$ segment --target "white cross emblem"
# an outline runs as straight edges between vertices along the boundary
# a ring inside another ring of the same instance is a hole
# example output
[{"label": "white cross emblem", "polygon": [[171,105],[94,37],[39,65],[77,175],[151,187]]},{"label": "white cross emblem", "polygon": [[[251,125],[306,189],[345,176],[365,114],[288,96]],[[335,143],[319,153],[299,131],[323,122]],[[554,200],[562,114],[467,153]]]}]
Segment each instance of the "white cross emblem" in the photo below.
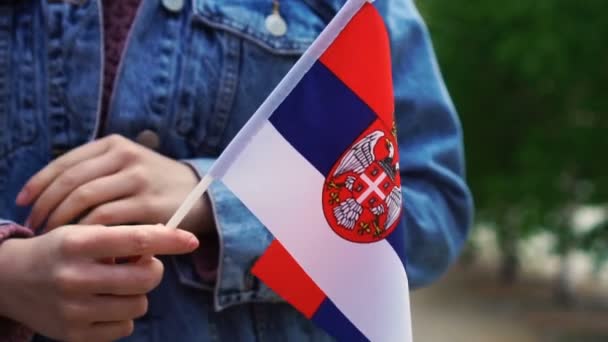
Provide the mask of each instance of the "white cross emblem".
[{"label": "white cross emblem", "polygon": [[364,204],[363,203],[372,193],[376,193],[382,201],[387,197],[382,191],[379,186],[387,176],[383,171],[378,178],[374,182],[364,173],[360,175],[360,179],[369,187],[355,200],[360,204]]}]

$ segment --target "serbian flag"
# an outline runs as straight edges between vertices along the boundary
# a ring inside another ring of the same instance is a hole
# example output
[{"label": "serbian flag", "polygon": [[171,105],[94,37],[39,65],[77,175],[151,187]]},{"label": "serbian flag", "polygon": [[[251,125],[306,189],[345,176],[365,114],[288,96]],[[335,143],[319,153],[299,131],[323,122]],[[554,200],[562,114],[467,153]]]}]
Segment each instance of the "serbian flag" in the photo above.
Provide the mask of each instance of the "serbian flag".
[{"label": "serbian flag", "polygon": [[404,243],[406,236],[400,221],[403,201],[400,182],[398,145],[395,131],[389,40],[382,18],[372,4],[365,0],[350,0],[346,4],[270,95],[217,160],[200,186],[201,191],[214,179],[222,181],[268,229],[276,239],[253,267],[254,274],[299,311],[340,341],[411,341],[411,332],[408,281],[405,268]]}]

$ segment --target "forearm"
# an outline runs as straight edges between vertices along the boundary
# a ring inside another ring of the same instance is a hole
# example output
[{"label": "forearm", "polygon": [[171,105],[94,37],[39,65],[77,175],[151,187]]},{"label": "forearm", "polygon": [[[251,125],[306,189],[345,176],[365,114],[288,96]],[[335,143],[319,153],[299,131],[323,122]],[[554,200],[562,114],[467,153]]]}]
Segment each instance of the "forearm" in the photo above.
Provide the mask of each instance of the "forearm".
[{"label": "forearm", "polygon": [[[7,239],[14,238],[22,238],[34,236],[32,231],[28,228],[4,221],[0,222],[0,281],[8,281],[9,275],[9,268],[13,263],[15,257],[12,247],[10,252],[6,249],[10,246],[4,243]],[[18,323],[10,319],[6,318],[8,310],[5,303],[2,299],[5,295],[10,295],[10,287],[6,286],[2,283],[0,286],[0,341],[15,342],[29,341],[33,334],[30,330]]]},{"label": "forearm", "polygon": [[[206,240],[208,236],[216,235],[216,226],[215,219],[213,214],[211,201],[208,194],[204,194],[199,200],[202,206],[201,215],[196,221],[198,223],[191,223],[186,225],[189,231],[199,237]],[[189,214],[186,218],[187,221],[189,217]]]}]

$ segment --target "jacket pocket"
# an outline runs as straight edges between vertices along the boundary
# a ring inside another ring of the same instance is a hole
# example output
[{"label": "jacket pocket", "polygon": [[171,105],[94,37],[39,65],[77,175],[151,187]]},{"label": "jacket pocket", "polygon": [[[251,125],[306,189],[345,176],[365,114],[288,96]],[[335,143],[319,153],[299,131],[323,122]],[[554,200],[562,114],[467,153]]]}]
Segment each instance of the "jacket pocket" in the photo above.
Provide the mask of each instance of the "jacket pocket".
[{"label": "jacket pocket", "polygon": [[278,11],[286,26],[285,32],[281,34],[273,33],[266,27],[266,20],[273,12],[273,0],[194,0],[194,11],[198,18],[209,25],[232,33],[258,45],[276,54],[297,55],[302,54],[326,26],[328,18],[324,18],[322,14],[328,11],[323,7],[316,5],[316,1],[292,0],[279,1]]},{"label": "jacket pocket", "polygon": [[186,135],[196,155],[217,156],[231,140],[297,60],[317,37],[335,13],[320,0],[281,0],[278,10],[286,25],[286,30],[279,35],[266,27],[266,18],[273,13],[273,0],[192,0],[192,36],[187,59],[184,63],[181,91],[188,95],[179,104],[177,127],[181,135]]}]

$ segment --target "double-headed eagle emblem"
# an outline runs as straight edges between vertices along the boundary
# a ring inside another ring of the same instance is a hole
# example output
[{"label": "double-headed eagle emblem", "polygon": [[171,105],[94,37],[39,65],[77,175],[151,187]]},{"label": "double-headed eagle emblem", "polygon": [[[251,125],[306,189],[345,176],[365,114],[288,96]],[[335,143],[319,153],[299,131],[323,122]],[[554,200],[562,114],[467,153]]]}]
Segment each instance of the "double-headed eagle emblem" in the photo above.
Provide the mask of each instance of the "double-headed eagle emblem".
[{"label": "double-headed eagle emblem", "polygon": [[336,232],[343,237],[356,242],[374,242],[386,237],[395,227],[401,212],[402,196],[400,186],[399,170],[394,143],[380,130],[375,130],[358,141],[348,150],[334,169],[326,182],[324,210],[329,223]]}]

